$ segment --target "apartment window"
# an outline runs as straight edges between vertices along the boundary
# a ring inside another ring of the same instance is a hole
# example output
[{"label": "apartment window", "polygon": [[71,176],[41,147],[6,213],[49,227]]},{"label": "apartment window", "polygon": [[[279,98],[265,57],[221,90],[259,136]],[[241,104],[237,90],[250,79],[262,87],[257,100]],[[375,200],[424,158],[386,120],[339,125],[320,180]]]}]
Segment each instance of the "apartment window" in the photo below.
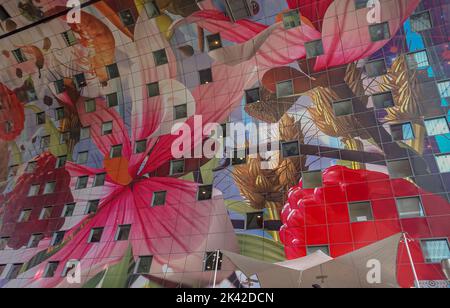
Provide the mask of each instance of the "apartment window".
[{"label": "apartment window", "polygon": [[322,187],[323,183],[322,171],[319,170],[317,171],[302,172],[302,180],[303,188],[305,189],[309,189]]},{"label": "apartment window", "polygon": [[41,220],[47,220],[51,218],[52,216],[53,211],[53,207],[49,206],[50,207],[44,207],[41,212],[39,218]]},{"label": "apartment window", "polygon": [[66,233],[65,231],[58,231],[60,232],[55,232],[52,237],[51,245],[52,247],[60,245],[63,241]]},{"label": "apartment window", "polygon": [[111,148],[110,157],[113,158],[118,158],[122,157],[122,152],[123,146],[121,145],[116,145]]},{"label": "apartment window", "polygon": [[111,93],[106,96],[107,107],[110,108],[115,107],[119,105],[119,102],[117,93]]},{"label": "apartment window", "polygon": [[37,162],[35,161],[31,161],[33,162],[29,162],[27,165],[26,171],[24,172],[29,173],[33,173],[35,171],[37,164]]},{"label": "apartment window", "polygon": [[228,16],[230,17],[233,22],[250,17],[251,15],[252,17],[251,10],[251,9],[247,0],[225,0],[226,11]]},{"label": "apartment window", "polygon": [[89,238],[88,243],[99,243],[101,240],[104,229],[105,228],[93,228],[91,231]]},{"label": "apartment window", "polygon": [[1,4],[0,7],[0,19],[1,21],[5,21],[10,18],[11,18],[10,14],[7,11]]},{"label": "apartment window", "polygon": [[204,271],[215,271],[216,269],[220,271],[222,269],[223,257],[223,253],[215,251],[213,252],[206,252],[204,262]]},{"label": "apartment window", "polygon": [[170,171],[171,175],[180,175],[185,173],[185,161],[183,160],[175,160],[171,161]]},{"label": "apartment window", "polygon": [[50,146],[51,140],[51,136],[49,135],[45,136],[42,136],[41,139],[41,149],[48,149]]},{"label": "apartment window", "polygon": [[187,104],[182,105],[174,106],[174,120],[177,120],[187,118],[188,114],[187,108]]},{"label": "apartment window", "polygon": [[430,136],[434,136],[448,134],[450,133],[450,130],[448,122],[446,117],[438,117],[440,118],[429,119],[425,120],[425,126],[429,137]]},{"label": "apartment window", "polygon": [[85,112],[87,113],[91,113],[96,111],[96,103],[95,99],[89,99],[85,101]]},{"label": "apartment window", "polygon": [[246,218],[245,229],[248,230],[259,230],[264,228],[264,213],[262,212],[257,212],[253,213],[248,213],[246,214]]},{"label": "apartment window", "polygon": [[46,267],[44,274],[44,278],[50,278],[54,277],[58,267],[59,267],[59,262],[49,262]]},{"label": "apartment window", "polygon": [[255,88],[253,89],[247,90],[245,91],[246,97],[246,103],[249,104],[256,103],[260,102],[260,88]]},{"label": "apartment window", "polygon": [[370,0],[355,0],[355,6],[356,10],[363,9],[363,8],[367,8],[368,6],[368,1]]},{"label": "apartment window", "polygon": [[390,39],[391,35],[390,34],[389,22],[385,22],[385,23],[376,24],[372,25],[369,25],[369,31],[371,39],[372,42],[376,42]]},{"label": "apartment window", "polygon": [[286,29],[290,29],[295,28],[301,25],[300,14],[298,10],[293,10],[283,13],[283,20],[284,28]]},{"label": "apartment window", "polygon": [[96,214],[99,206],[99,200],[92,200],[94,201],[89,201],[87,206],[87,210],[86,214],[88,215],[92,214]]},{"label": "apartment window", "polygon": [[28,222],[29,221],[31,216],[31,211],[32,213],[31,209],[26,209],[28,210],[24,210],[21,212],[20,213],[18,222],[20,223],[24,222]]},{"label": "apartment window", "polygon": [[320,251],[327,255],[330,255],[329,246],[324,245],[322,246],[308,246],[307,249],[307,255],[311,255],[319,251]]},{"label": "apartment window", "polygon": [[395,106],[394,98],[393,97],[392,92],[388,91],[390,92],[387,92],[375,94],[372,96],[373,102],[374,105],[376,109],[381,109],[390,108]]},{"label": "apartment window", "polygon": [[396,178],[405,178],[412,177],[413,175],[412,169],[410,163],[408,159],[404,159],[406,160],[402,160],[388,161],[387,164],[388,170],[391,178],[395,179]]},{"label": "apartment window", "polygon": [[19,167],[18,165],[12,165],[14,166],[9,166],[8,169],[8,178],[15,177],[17,174]]},{"label": "apartment window", "polygon": [[27,248],[37,248],[40,242],[44,237],[44,235],[40,233],[38,234],[34,234],[31,236],[27,246]]},{"label": "apartment window", "polygon": [[61,79],[54,82],[55,89],[57,94],[60,94],[64,92],[65,90],[65,86],[64,81],[65,80]]},{"label": "apartment window", "polygon": [[212,71],[209,67],[209,69],[201,70],[199,71],[200,83],[201,85],[208,84],[213,82],[213,78]]},{"label": "apartment window", "polygon": [[384,75],[387,73],[386,65],[384,59],[380,59],[380,60],[371,61],[365,65],[365,69],[368,76],[368,77],[373,78]]},{"label": "apartment window", "polygon": [[118,67],[116,63],[108,65],[107,64],[106,69],[108,74],[108,78],[110,79],[114,79],[120,77],[120,75]]},{"label": "apartment window", "polygon": [[421,69],[425,69],[429,67],[430,65],[427,52],[424,49],[423,51],[419,51],[406,54],[406,57],[405,57],[408,68],[408,69],[412,70]]},{"label": "apartment window", "polygon": [[306,42],[305,44],[306,54],[308,59],[314,58],[320,56],[324,54],[324,49],[323,45],[322,40],[316,40],[314,41]]},{"label": "apartment window", "polygon": [[284,158],[291,157],[295,157],[300,155],[299,142],[297,141],[293,141],[291,142],[286,142],[282,143],[282,150],[283,156]]},{"label": "apartment window", "polygon": [[425,31],[426,30],[430,30],[433,26],[431,16],[429,11],[425,11],[420,13],[414,14],[410,16],[410,19],[412,31],[417,32]]},{"label": "apartment window", "polygon": [[449,173],[450,171],[450,154],[445,154],[443,155],[436,155],[436,162],[441,173]]},{"label": "apartment window", "polygon": [[78,153],[77,162],[79,164],[86,164],[88,161],[89,156],[89,152],[85,151],[87,152],[82,152]]},{"label": "apartment window", "polygon": [[37,125],[42,125],[46,123],[46,116],[45,112],[41,112],[36,114],[36,119]]},{"label": "apartment window", "polygon": [[28,195],[29,197],[33,197],[38,195],[40,190],[40,185],[38,184],[34,184],[36,185],[31,185]]},{"label": "apartment window", "polygon": [[80,130],[80,139],[82,140],[89,139],[90,137],[90,126],[86,127],[82,127]]},{"label": "apartment window", "polygon": [[72,217],[74,213],[76,205],[75,203],[70,203],[72,204],[66,204],[63,210],[63,211],[62,217],[69,218],[67,217]]},{"label": "apartment window", "polygon": [[220,34],[213,34],[207,36],[207,40],[209,49],[211,51],[222,48],[222,43]]},{"label": "apartment window", "polygon": [[197,200],[200,201],[210,200],[212,199],[213,191],[213,186],[211,185],[203,185],[198,187]]},{"label": "apartment window", "polygon": [[87,188],[88,180],[89,182],[89,177],[87,176],[82,176],[77,179],[76,188],[78,190]]},{"label": "apartment window", "polygon": [[62,168],[66,165],[67,160],[67,156],[59,156],[57,159],[56,166],[55,166],[57,169]]},{"label": "apartment window", "polygon": [[106,173],[100,173],[102,174],[97,174],[94,179],[93,187],[97,187],[104,186],[106,177]]},{"label": "apartment window", "polygon": [[68,47],[75,45],[77,42],[77,40],[73,31],[71,30],[65,32],[64,33],[63,31],[62,36],[65,42]]},{"label": "apartment window", "polygon": [[371,202],[359,202],[355,203],[351,203],[349,204],[349,208],[350,218],[352,223],[359,222],[363,222],[372,221],[373,219],[373,215]]},{"label": "apartment window", "polygon": [[44,193],[42,194],[46,195],[51,194],[55,192],[56,184],[56,182],[50,182],[46,183],[46,184],[44,188]]},{"label": "apartment window", "polygon": [[10,280],[17,279],[17,278],[21,273],[22,268],[24,264],[22,263],[16,263],[18,264],[13,264],[6,278],[8,280]]},{"label": "apartment window", "polygon": [[399,124],[391,125],[390,128],[392,137],[394,141],[401,141],[412,140],[415,138],[412,124],[408,122],[408,123]]},{"label": "apartment window", "polygon": [[131,230],[131,225],[122,225],[118,227],[118,228],[115,239],[117,241],[126,241],[130,238],[129,237]]},{"label": "apartment window", "polygon": [[119,15],[122,21],[122,23],[126,26],[131,26],[135,24],[135,20],[133,15],[131,11],[132,10],[127,10],[120,12]]},{"label": "apartment window", "polygon": [[151,269],[151,265],[153,260],[153,257],[151,256],[140,256],[136,265],[134,273],[137,274],[149,274]]},{"label": "apartment window", "polygon": [[140,141],[136,141],[135,146],[135,153],[138,154],[145,153],[147,149],[147,140],[138,140]]},{"label": "apartment window", "polygon": [[247,149],[235,149],[233,153],[232,164],[233,166],[245,164],[247,161]]},{"label": "apartment window", "polygon": [[65,118],[65,109],[64,107],[60,107],[55,109],[55,117],[57,121],[59,121]]},{"label": "apartment window", "polygon": [[450,247],[448,241],[445,239],[431,239],[429,240],[425,240],[421,241],[422,250],[427,263],[439,263],[443,260],[450,259]]},{"label": "apartment window", "polygon": [[155,192],[153,193],[152,202],[152,207],[160,206],[164,206],[166,204],[167,192],[165,191],[161,191],[159,192]]},{"label": "apartment window", "polygon": [[442,81],[437,83],[439,93],[441,97],[441,98],[445,99],[446,98],[450,98],[450,80],[445,80],[447,81]]},{"label": "apartment window", "polygon": [[69,132],[63,132],[62,134],[61,132],[60,139],[60,144],[67,144],[70,140],[71,137],[71,133]]},{"label": "apartment window", "polygon": [[103,136],[112,134],[113,132],[113,123],[112,121],[110,122],[106,122],[102,124],[102,134]]},{"label": "apartment window", "polygon": [[159,82],[155,82],[147,85],[148,97],[155,97],[160,95],[159,84]]},{"label": "apartment window", "polygon": [[84,73],[81,73],[74,76],[74,79],[77,89],[81,90],[80,89],[87,86],[87,82]]},{"label": "apartment window", "polygon": [[154,62],[155,60],[155,65],[158,66],[164,65],[168,63],[168,58],[165,49],[163,49],[153,52]]},{"label": "apartment window", "polygon": [[400,218],[404,219],[405,218],[424,217],[425,216],[422,204],[420,197],[410,197],[406,198],[400,198],[396,200],[397,206],[398,211]]},{"label": "apartment window", "polygon": [[156,1],[148,0],[144,0],[144,7],[146,11],[148,18],[151,19],[156,17],[160,15],[160,11],[158,5],[154,2]]},{"label": "apartment window", "polygon": [[23,63],[27,61],[27,59],[21,49],[20,48],[18,49],[12,51],[12,52],[15,58],[18,63]]},{"label": "apartment window", "polygon": [[1,237],[0,240],[0,251],[2,251],[6,249],[7,247],[8,242],[10,239],[10,237]]},{"label": "apartment window", "polygon": [[277,97],[279,98],[283,97],[292,96],[294,93],[293,83],[292,80],[288,80],[283,82],[277,83],[276,87]]}]

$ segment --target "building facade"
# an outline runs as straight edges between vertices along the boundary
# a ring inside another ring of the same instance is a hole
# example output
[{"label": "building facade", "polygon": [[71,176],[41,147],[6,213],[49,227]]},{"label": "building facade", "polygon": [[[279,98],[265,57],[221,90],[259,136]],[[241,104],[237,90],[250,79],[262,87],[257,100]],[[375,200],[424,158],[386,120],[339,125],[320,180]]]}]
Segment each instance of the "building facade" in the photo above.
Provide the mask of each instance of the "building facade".
[{"label": "building facade", "polygon": [[[1,0],[0,11],[0,287],[207,287],[217,284],[222,287],[259,287],[257,277],[245,277],[219,252],[225,250],[273,263],[302,257],[320,250],[332,257],[341,256],[398,233],[405,232],[420,286],[448,287],[440,261],[450,259],[450,130],[449,126],[450,78],[450,3],[446,0],[110,0],[73,1],[57,0]],[[399,246],[397,275],[400,287],[413,287],[416,282],[404,241]]]}]

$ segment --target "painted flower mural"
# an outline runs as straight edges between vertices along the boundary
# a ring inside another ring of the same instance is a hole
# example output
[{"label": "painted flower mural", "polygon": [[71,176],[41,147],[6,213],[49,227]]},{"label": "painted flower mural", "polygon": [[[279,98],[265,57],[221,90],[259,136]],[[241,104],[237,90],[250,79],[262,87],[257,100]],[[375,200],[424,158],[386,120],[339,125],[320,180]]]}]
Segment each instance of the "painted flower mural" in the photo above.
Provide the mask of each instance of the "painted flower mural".
[{"label": "painted flower mural", "polygon": [[25,116],[24,107],[22,102],[18,99],[17,95],[6,86],[0,82],[0,124],[1,122],[0,131],[0,139],[4,140],[9,141],[13,140],[18,137],[24,128]]}]

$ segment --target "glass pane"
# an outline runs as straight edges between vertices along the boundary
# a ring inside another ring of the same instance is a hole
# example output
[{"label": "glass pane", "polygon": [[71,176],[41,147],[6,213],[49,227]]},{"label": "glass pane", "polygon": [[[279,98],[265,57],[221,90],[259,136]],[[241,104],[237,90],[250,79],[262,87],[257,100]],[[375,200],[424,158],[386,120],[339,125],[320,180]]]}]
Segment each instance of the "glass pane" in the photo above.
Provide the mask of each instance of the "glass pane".
[{"label": "glass pane", "polygon": [[450,248],[447,240],[427,240],[422,242],[422,247],[426,261],[426,262],[431,263],[439,263],[443,260],[448,259],[450,259]]},{"label": "glass pane", "polygon": [[446,117],[441,117],[443,118],[440,118],[425,120],[425,125],[427,130],[428,136],[433,136],[446,134],[450,133],[450,131],[448,123]]},{"label": "glass pane", "polygon": [[363,202],[359,203],[353,203],[349,204],[349,208],[351,220],[353,222],[364,222],[373,220],[372,208],[370,202]]},{"label": "glass pane", "polygon": [[425,215],[424,214],[421,201],[419,197],[414,197],[412,198],[407,198],[397,199],[397,206],[400,217],[401,218],[423,217]]}]

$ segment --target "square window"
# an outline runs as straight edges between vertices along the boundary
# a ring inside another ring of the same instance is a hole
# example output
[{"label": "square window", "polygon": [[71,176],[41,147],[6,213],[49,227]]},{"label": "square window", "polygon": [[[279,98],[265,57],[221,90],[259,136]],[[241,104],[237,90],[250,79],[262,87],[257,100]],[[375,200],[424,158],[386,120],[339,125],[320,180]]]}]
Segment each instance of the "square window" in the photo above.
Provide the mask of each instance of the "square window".
[{"label": "square window", "polygon": [[11,18],[10,14],[7,11],[1,4],[0,7],[0,19],[1,21],[5,21],[10,18]]},{"label": "square window", "polygon": [[136,141],[135,148],[135,153],[138,154],[145,153],[147,149],[147,140],[139,140],[141,141]]},{"label": "square window", "polygon": [[55,117],[57,121],[59,121],[65,118],[65,109],[64,107],[60,107],[55,109]]},{"label": "square window", "polygon": [[97,174],[94,179],[94,182],[93,187],[97,187],[104,186],[106,178],[106,173],[100,173],[102,174]]},{"label": "square window", "polygon": [[441,97],[441,98],[445,99],[446,98],[450,98],[450,80],[445,80],[447,81],[442,81],[437,83],[439,93]]},{"label": "square window", "polygon": [[147,85],[148,97],[155,97],[160,95],[159,84],[159,82],[155,82]]},{"label": "square window", "polygon": [[349,100],[347,100],[336,102],[333,103],[333,109],[335,116],[339,117],[353,114],[353,103],[351,99]]},{"label": "square window", "polygon": [[352,223],[359,222],[363,222],[372,221],[373,219],[373,215],[371,202],[359,202],[355,203],[351,203],[349,204],[349,208],[350,218]]},{"label": "square window", "polygon": [[87,211],[86,213],[87,215],[96,214],[98,209],[99,203],[101,201],[97,200],[92,200],[94,201],[89,201],[87,207]]},{"label": "square window", "polygon": [[119,15],[121,19],[123,24],[126,26],[131,26],[135,24],[135,20],[131,11],[132,10],[126,10],[121,12],[120,11]]},{"label": "square window", "polygon": [[131,230],[131,225],[123,225],[119,226],[117,231],[115,240],[118,241],[126,241],[130,238],[129,237]]},{"label": "square window", "polygon": [[363,9],[363,8],[367,8],[368,6],[368,1],[370,0],[355,0],[355,6],[356,10]]},{"label": "square window", "polygon": [[85,101],[85,112],[87,113],[91,113],[96,111],[96,103],[95,99],[89,99]]},{"label": "square window", "polygon": [[413,174],[410,163],[408,159],[404,159],[406,160],[402,160],[388,161],[387,164],[388,170],[390,177],[394,179],[399,178],[408,178],[413,176]]},{"label": "square window", "polygon": [[6,249],[7,247],[7,245],[10,239],[10,237],[1,237],[0,240],[0,251],[2,251]]},{"label": "square window", "polygon": [[443,155],[437,155],[436,158],[436,162],[441,173],[450,173],[450,154],[445,154]]},{"label": "square window", "polygon": [[390,92],[387,92],[375,94],[372,96],[373,102],[374,105],[376,109],[381,109],[390,108],[395,106],[394,98],[393,97],[392,92],[388,91]]},{"label": "square window", "polygon": [[50,206],[48,207],[44,207],[41,212],[39,218],[41,220],[47,220],[51,218],[52,218],[53,209],[54,208]]},{"label": "square window", "polygon": [[423,51],[419,51],[406,54],[406,61],[408,68],[408,69],[412,70],[421,69],[425,69],[429,67],[430,65],[427,52],[424,49]]},{"label": "square window", "polygon": [[111,158],[118,158],[122,157],[122,152],[123,146],[121,145],[116,145],[111,148],[110,157]]},{"label": "square window", "polygon": [[87,176],[82,176],[77,179],[76,188],[78,190],[87,188],[88,180],[89,182],[89,177]]},{"label": "square window", "polygon": [[209,69],[201,70],[199,72],[200,84],[203,85],[208,84],[213,82],[213,78],[212,71],[209,67]]},{"label": "square window", "polygon": [[213,191],[213,186],[211,185],[203,185],[198,187],[197,200],[200,201],[210,200],[212,199]]},{"label": "square window", "polygon": [[277,83],[276,87],[277,97],[279,98],[283,97],[292,96],[294,93],[293,83],[292,80],[288,80],[283,82]]},{"label": "square window", "polygon": [[62,134],[61,132],[60,139],[60,144],[65,144],[69,143],[69,142],[71,138],[71,133],[69,132],[63,132]]},{"label": "square window", "polygon": [[35,185],[31,185],[28,195],[30,197],[37,196],[39,193],[40,189],[40,185],[36,184]]},{"label": "square window", "polygon": [[102,134],[103,136],[112,134],[113,132],[113,123],[112,121],[110,122],[106,122],[102,124]]},{"label": "square window", "polygon": [[211,51],[222,48],[222,43],[220,34],[211,34],[213,35],[208,35],[206,39],[207,39],[209,50]]},{"label": "square window", "polygon": [[55,168],[57,168],[57,169],[65,167],[67,160],[67,156],[59,156],[57,159],[57,160]]},{"label": "square window", "polygon": [[387,71],[384,59],[380,59],[380,60],[371,61],[365,65],[365,69],[368,76],[368,77],[373,78],[381,76],[386,74],[388,72]]},{"label": "square window", "polygon": [[105,228],[93,228],[91,231],[90,236],[88,242],[89,243],[99,243],[101,240],[104,229]]},{"label": "square window", "polygon": [[450,130],[448,122],[446,117],[439,117],[441,118],[427,119],[425,121],[425,126],[429,137],[430,136],[434,136],[448,134],[450,133]]},{"label": "square window", "polygon": [[174,106],[174,120],[178,120],[182,119],[187,118],[188,114],[187,108],[187,104],[182,105]]},{"label": "square window", "polygon": [[298,10],[293,10],[283,13],[283,20],[284,28],[286,29],[290,29],[295,28],[301,25],[300,14]]},{"label": "square window", "polygon": [[329,246],[325,245],[323,246],[308,246],[307,249],[307,255],[311,255],[319,251],[320,251],[327,255],[330,255]]},{"label": "square window", "polygon": [[433,26],[431,16],[429,11],[425,11],[420,13],[414,14],[410,16],[410,19],[412,31],[417,32],[425,31],[426,30],[430,30]]},{"label": "square window", "polygon": [[144,0],[144,7],[146,11],[148,18],[151,19],[156,17],[160,15],[160,11],[158,6],[155,2],[154,0]]},{"label": "square window", "polygon": [[44,274],[44,278],[52,278],[54,277],[56,272],[59,265],[59,262],[49,262],[46,267]]},{"label": "square window", "polygon": [[398,212],[401,219],[408,218],[423,217],[425,216],[422,204],[420,197],[411,197],[407,198],[400,198],[396,200]]},{"label": "square window", "polygon": [[204,271],[214,271],[217,269],[219,272],[222,268],[223,258],[223,256],[222,252],[215,251],[213,252],[206,252],[204,262]]},{"label": "square window", "polygon": [[12,51],[12,52],[15,58],[18,63],[23,63],[27,61],[27,59],[21,49],[20,48],[18,49]]},{"label": "square window", "polygon": [[44,193],[42,194],[46,195],[51,194],[55,192],[56,184],[56,182],[50,182],[46,183],[44,190]]},{"label": "square window", "polygon": [[302,172],[302,179],[303,189],[307,189],[318,188],[323,186],[323,182],[322,171],[319,170],[317,171]]},{"label": "square window", "polygon": [[80,89],[87,86],[87,82],[84,73],[81,73],[74,76],[75,85],[79,91]]},{"label": "square window", "polygon": [[107,65],[106,68],[108,74],[108,78],[111,80],[112,79],[119,78],[120,76],[119,70],[117,64],[115,63],[113,64]]},{"label": "square window", "polygon": [[26,210],[22,210],[18,220],[19,223],[24,223],[29,221],[32,213],[32,210],[30,209],[24,209]]},{"label": "square window", "polygon": [[19,170],[19,165],[15,165],[8,167],[8,178],[14,177],[17,176],[18,168]]},{"label": "square window", "polygon": [[232,161],[232,165],[241,165],[246,163],[247,161],[247,149],[235,149],[233,153]]},{"label": "square window", "polygon": [[137,274],[149,274],[151,269],[151,266],[153,258],[152,256],[141,256],[138,261],[136,265],[134,273]]},{"label": "square window", "polygon": [[86,127],[84,127],[80,129],[80,139],[82,140],[89,139],[90,137],[90,126]]},{"label": "square window", "polygon": [[262,212],[257,212],[253,213],[247,213],[246,216],[245,230],[259,230],[264,229],[264,213]]},{"label": "square window", "polygon": [[369,25],[369,31],[372,42],[376,42],[390,39],[391,35],[390,36],[390,31],[389,22],[379,24]]},{"label": "square window", "polygon": [[168,63],[168,58],[165,49],[163,49],[153,52],[154,62],[155,60],[155,65],[158,66],[164,65]]},{"label": "square window", "polygon": [[256,103],[260,102],[260,88],[255,88],[253,89],[247,90],[245,91],[246,97],[246,103],[249,104]]},{"label": "square window", "polygon": [[119,105],[119,101],[117,93],[111,93],[106,96],[107,107],[110,108],[115,107]]},{"label": "square window", "polygon": [[314,58],[320,56],[324,54],[324,49],[323,45],[322,40],[317,40],[313,41],[307,42],[306,41],[305,46],[307,57],[309,59]]},{"label": "square window", "polygon": [[64,33],[63,31],[62,36],[65,42],[68,47],[75,45],[77,42],[77,40],[73,31],[71,30],[65,32]]},{"label": "square window", "polygon": [[75,203],[70,203],[72,204],[66,204],[63,210],[62,217],[69,218],[67,217],[72,217],[74,213],[76,205]]},{"label": "square window", "polygon": [[249,5],[249,2],[245,0],[225,0],[226,11],[228,16],[230,16],[231,20],[235,22],[242,19],[247,18],[252,16],[251,11],[251,9]]},{"label": "square window", "polygon": [[89,152],[80,152],[79,154],[78,152],[77,163],[80,164],[86,164],[88,161],[89,156]]},{"label": "square window", "polygon": [[58,231],[60,232],[55,232],[52,237],[51,246],[54,247],[59,245],[62,244],[66,233],[65,231]]},{"label": "square window", "polygon": [[65,90],[65,86],[64,81],[65,80],[62,79],[58,80],[54,82],[56,93],[59,94],[63,93]]},{"label": "square window", "polygon": [[170,174],[173,175],[180,175],[185,173],[185,161],[183,160],[172,160],[171,163]]},{"label": "square window", "polygon": [[422,250],[427,263],[439,263],[443,260],[450,259],[450,247],[448,241],[445,239],[433,239],[431,240],[425,240],[421,241]]},{"label": "square window", "polygon": [[291,142],[286,142],[282,143],[282,150],[283,156],[284,158],[291,157],[295,157],[300,155],[299,142],[297,141],[293,141]]},{"label": "square window", "polygon": [[392,137],[394,141],[401,141],[412,140],[415,138],[414,133],[413,127],[411,123],[402,123],[404,124],[399,124],[391,125],[390,128]]},{"label": "square window", "polygon": [[24,264],[20,263],[21,264],[17,263],[19,264],[13,264],[6,278],[8,280],[18,279],[16,278],[21,274],[22,268]]},{"label": "square window", "polygon": [[50,147],[51,137],[49,136],[42,136],[41,139],[41,144],[40,142],[41,149],[48,149]]},{"label": "square window", "polygon": [[36,114],[36,119],[37,125],[42,125],[46,123],[46,116],[45,112],[41,112]]},{"label": "square window", "polygon": [[34,234],[31,236],[27,246],[27,248],[37,248],[40,242],[44,237],[44,235],[40,233],[38,234]]},{"label": "square window", "polygon": [[166,204],[167,192],[165,191],[162,191],[158,192],[154,192],[153,194],[152,203],[152,207],[159,206],[163,206]]}]

